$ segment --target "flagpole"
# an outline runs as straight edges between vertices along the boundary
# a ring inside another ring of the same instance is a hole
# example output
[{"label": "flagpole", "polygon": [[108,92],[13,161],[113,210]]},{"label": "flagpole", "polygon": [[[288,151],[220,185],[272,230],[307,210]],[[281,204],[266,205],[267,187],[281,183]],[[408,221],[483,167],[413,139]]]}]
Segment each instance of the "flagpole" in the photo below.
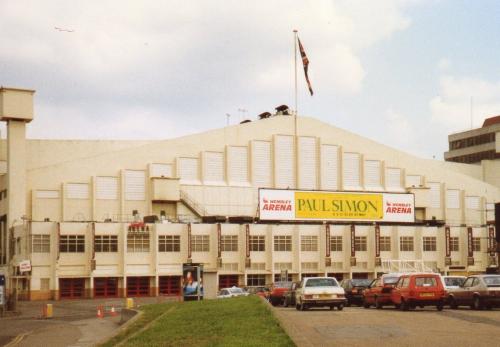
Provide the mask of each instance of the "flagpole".
[{"label": "flagpole", "polygon": [[294,83],[295,89],[295,102],[294,125],[294,133],[295,155],[295,188],[297,189],[299,188],[298,167],[299,163],[298,162],[298,148],[297,125],[298,109],[297,74],[297,39],[298,33],[297,29],[293,30],[294,34],[294,70],[295,68],[294,75],[295,79]]},{"label": "flagpole", "polygon": [[295,103],[294,124],[294,132],[295,138],[297,135],[297,123],[298,107],[298,103],[297,72],[297,31],[298,33],[297,29],[293,30],[294,34],[294,83],[295,91],[294,89]]}]

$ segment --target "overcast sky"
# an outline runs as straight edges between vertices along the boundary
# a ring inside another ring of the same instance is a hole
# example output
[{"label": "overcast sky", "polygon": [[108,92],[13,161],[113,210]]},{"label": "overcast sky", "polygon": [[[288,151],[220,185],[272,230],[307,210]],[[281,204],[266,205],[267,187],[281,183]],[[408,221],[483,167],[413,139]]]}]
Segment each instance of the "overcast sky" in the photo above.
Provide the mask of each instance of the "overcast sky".
[{"label": "overcast sky", "polygon": [[244,118],[255,119],[256,115],[282,104],[293,106],[293,29],[297,29],[310,61],[310,77],[315,94],[312,98],[308,93],[302,70],[299,70],[299,114],[314,117],[339,127],[423,157],[440,159],[447,148],[447,134],[471,127],[471,96],[473,101],[473,125],[478,128],[486,117],[500,114],[500,4],[499,0],[317,1],[49,1],[0,0],[0,85],[36,89],[35,120],[29,125],[28,136],[33,138],[76,139],[159,139],[170,138],[225,126],[227,114],[231,114],[230,123],[235,124]]}]

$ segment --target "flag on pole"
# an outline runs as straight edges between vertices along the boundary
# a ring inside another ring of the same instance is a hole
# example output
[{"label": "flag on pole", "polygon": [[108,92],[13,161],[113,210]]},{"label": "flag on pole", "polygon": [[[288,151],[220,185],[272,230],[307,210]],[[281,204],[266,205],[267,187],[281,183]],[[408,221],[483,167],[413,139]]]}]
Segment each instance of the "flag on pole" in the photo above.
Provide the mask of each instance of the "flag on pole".
[{"label": "flag on pole", "polygon": [[311,96],[313,95],[313,91],[308,75],[308,69],[309,61],[307,57],[304,49],[299,38],[297,37],[298,42],[299,46],[300,54],[302,59],[304,70],[305,76]]}]

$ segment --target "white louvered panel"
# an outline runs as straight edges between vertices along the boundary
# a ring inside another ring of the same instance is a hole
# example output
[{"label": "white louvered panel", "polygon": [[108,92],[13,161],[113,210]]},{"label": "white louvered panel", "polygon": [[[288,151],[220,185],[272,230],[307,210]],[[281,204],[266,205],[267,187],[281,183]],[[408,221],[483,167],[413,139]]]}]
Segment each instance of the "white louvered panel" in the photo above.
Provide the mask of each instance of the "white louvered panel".
[{"label": "white louvered panel", "polygon": [[430,207],[433,208],[441,208],[441,187],[440,183],[437,183],[429,182],[428,185],[430,189]]},{"label": "white louvered panel", "polygon": [[3,160],[1,161],[0,162],[0,174],[6,174],[7,172],[7,161]]},{"label": "white louvered panel", "polygon": [[456,209],[460,208],[460,204],[459,199],[460,195],[460,191],[456,189],[447,189],[446,194],[446,208],[451,209]]},{"label": "white louvered panel", "polygon": [[285,135],[276,135],[274,143],[275,149],[275,182],[276,188],[295,188],[295,180],[294,141],[293,136]]},{"label": "white louvered panel", "polygon": [[405,186],[408,187],[420,187],[422,184],[422,176],[420,175],[407,175],[406,178],[406,182]]},{"label": "white louvered panel", "polygon": [[89,185],[85,183],[68,183],[66,186],[66,195],[68,199],[88,199],[89,197]]},{"label": "white louvered panel", "polygon": [[343,174],[344,188],[351,189],[360,189],[360,165],[359,167],[360,155],[357,153],[343,153]]},{"label": "white louvered panel", "polygon": [[204,183],[224,183],[224,154],[221,152],[204,152]]},{"label": "white louvered panel", "polygon": [[480,208],[480,198],[477,196],[466,196],[465,200],[465,204],[467,209],[479,210]]},{"label": "white louvered panel", "polygon": [[386,171],[385,179],[386,189],[389,190],[402,190],[401,173],[401,169],[399,168],[387,168]]},{"label": "white louvered panel", "polygon": [[172,164],[153,163],[150,167],[150,173],[151,177],[173,177],[173,169]]},{"label": "white louvered panel", "polygon": [[141,201],[145,200],[145,171],[133,170],[125,170],[125,200],[132,201]]},{"label": "white louvered panel", "polygon": [[253,186],[258,187],[272,187],[271,158],[271,143],[267,141],[252,141],[252,182]]},{"label": "white louvered panel", "polygon": [[227,149],[228,157],[228,180],[229,184],[248,184],[248,147],[229,146]]},{"label": "white louvered panel", "polygon": [[35,195],[37,199],[58,199],[60,196],[59,191],[55,190],[37,190]]},{"label": "white louvered panel", "polygon": [[299,189],[310,189],[314,190],[317,189],[317,180],[316,169],[317,165],[316,144],[316,138],[312,137],[299,137],[299,185],[300,183]]},{"label": "white louvered panel", "polygon": [[366,188],[373,189],[381,189],[381,164],[379,160],[365,160],[364,165],[364,184]]},{"label": "white louvered panel", "polygon": [[326,190],[338,190],[338,146],[334,145],[322,144],[321,147],[321,189]]},{"label": "white louvered panel", "polygon": [[180,183],[186,183],[199,182],[199,162],[198,158],[178,158],[178,174],[180,179]]},{"label": "white louvered panel", "polygon": [[96,179],[96,199],[101,200],[118,200],[118,177],[113,177],[97,176]]}]

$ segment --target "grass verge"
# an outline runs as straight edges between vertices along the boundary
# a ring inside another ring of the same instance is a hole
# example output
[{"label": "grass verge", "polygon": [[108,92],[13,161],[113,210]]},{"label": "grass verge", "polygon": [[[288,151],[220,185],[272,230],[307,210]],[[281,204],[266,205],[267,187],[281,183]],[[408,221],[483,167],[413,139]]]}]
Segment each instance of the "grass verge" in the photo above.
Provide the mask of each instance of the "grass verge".
[{"label": "grass verge", "polygon": [[[269,308],[261,299],[255,296],[220,300],[207,300],[199,302],[170,303],[164,304],[143,306],[145,314],[126,331],[107,342],[104,346],[112,346],[132,336],[129,340],[125,342],[124,346],[294,346],[294,344],[279,325]],[[136,335],[131,335],[156,318],[148,328]],[[162,313],[173,307],[168,313],[160,317]]]}]

